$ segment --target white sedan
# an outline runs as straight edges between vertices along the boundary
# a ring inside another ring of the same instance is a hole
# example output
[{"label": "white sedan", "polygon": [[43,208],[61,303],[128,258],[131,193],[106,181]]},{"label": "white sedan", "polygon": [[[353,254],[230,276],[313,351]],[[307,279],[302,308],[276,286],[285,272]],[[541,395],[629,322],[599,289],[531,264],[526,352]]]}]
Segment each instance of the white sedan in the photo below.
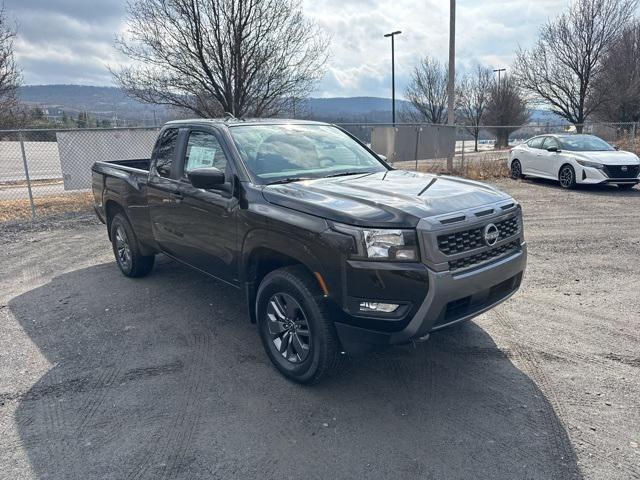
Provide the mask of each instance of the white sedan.
[{"label": "white sedan", "polygon": [[526,176],[546,178],[559,181],[562,188],[572,188],[577,184],[595,184],[608,183],[615,184],[622,189],[630,189],[640,181],[640,159],[634,153],[618,150],[603,140],[593,135],[577,134],[572,135],[556,134],[548,134],[534,137],[512,149],[508,160],[512,178],[519,178]]}]

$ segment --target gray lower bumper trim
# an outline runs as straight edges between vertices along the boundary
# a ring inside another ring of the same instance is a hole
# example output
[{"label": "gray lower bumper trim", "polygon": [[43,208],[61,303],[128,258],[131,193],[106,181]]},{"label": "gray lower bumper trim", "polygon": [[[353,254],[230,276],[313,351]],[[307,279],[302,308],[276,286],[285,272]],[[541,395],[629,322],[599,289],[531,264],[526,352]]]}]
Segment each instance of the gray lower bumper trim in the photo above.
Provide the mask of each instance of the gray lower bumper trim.
[{"label": "gray lower bumper trim", "polygon": [[[434,324],[441,315],[449,302],[482,292],[525,271],[527,252],[525,243],[521,250],[514,254],[485,266],[471,271],[458,273],[429,271],[429,291],[424,301],[406,328],[399,332],[393,333],[389,342],[393,344],[404,343],[415,338],[424,336],[434,329]],[[484,304],[469,314],[458,317],[447,323],[437,325],[436,330],[451,324],[470,319],[490,309],[510,297],[517,289],[491,303]]]}]

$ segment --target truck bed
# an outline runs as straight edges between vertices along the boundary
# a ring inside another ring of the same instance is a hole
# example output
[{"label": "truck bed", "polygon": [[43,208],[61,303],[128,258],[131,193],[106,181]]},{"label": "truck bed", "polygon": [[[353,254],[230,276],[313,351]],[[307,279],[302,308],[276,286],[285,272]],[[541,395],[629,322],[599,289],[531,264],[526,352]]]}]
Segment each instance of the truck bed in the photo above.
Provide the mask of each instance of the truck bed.
[{"label": "truck bed", "polygon": [[117,160],[105,162],[104,163],[132,168],[140,170],[149,171],[151,159],[130,159],[128,160]]}]

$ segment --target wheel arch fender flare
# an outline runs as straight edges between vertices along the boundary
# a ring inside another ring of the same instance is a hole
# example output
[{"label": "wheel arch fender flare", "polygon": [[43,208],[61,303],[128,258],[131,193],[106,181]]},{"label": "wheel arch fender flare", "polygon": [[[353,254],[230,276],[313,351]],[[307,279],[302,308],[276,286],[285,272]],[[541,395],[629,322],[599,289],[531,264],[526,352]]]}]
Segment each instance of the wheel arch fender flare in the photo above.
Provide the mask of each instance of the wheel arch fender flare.
[{"label": "wheel arch fender flare", "polygon": [[323,276],[323,267],[318,257],[314,252],[307,237],[304,241],[284,232],[274,231],[263,229],[254,229],[245,236],[242,243],[239,270],[241,283],[244,287],[250,314],[251,321],[256,322],[253,305],[258,287],[259,280],[264,277],[265,273],[257,270],[261,260],[270,259],[273,263],[273,267],[269,271],[286,265],[299,264],[306,268],[310,274],[314,276],[321,290],[325,289],[318,279],[318,275]]}]

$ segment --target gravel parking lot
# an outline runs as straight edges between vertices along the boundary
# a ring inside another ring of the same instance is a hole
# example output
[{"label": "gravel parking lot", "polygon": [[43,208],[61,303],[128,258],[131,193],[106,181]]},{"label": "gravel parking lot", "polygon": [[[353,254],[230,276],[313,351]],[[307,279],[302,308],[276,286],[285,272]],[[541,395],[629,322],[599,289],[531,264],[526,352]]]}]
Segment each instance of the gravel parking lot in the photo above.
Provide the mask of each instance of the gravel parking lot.
[{"label": "gravel parking lot", "polygon": [[310,389],[287,382],[269,365],[238,291],[160,257],[151,276],[133,281],[122,276],[115,265],[103,226],[89,214],[26,225],[0,225],[0,479],[246,479],[345,479],[349,478],[494,479],[640,478],[640,269],[640,189],[620,193],[615,187],[581,189],[567,193],[549,181],[498,182],[523,204],[530,263],[521,291],[507,303],[465,325],[432,336],[429,342],[348,361],[344,373]]}]

